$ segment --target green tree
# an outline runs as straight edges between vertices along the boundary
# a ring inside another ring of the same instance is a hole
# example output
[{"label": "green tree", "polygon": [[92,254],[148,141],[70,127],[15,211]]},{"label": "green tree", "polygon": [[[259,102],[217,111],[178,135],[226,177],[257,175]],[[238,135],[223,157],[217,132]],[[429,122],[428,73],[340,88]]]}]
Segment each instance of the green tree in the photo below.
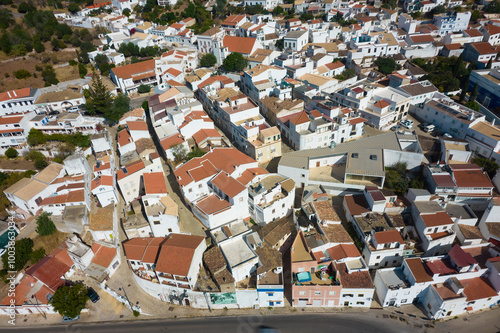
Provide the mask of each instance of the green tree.
[{"label": "green tree", "polygon": [[125,8],[122,12],[122,14],[128,17],[131,15],[131,12],[129,8]]},{"label": "green tree", "polygon": [[109,121],[113,123],[114,123],[118,122],[121,117],[127,112],[130,110],[130,100],[127,96],[123,94],[119,94],[113,101],[113,105],[109,111],[104,114],[104,117]]},{"label": "green tree", "polygon": [[109,60],[107,56],[103,54],[98,54],[95,58],[94,60],[97,68],[100,70],[101,74],[101,75],[105,76],[109,75],[111,67],[109,63]]},{"label": "green tree", "polygon": [[31,73],[28,71],[24,69],[20,69],[14,72],[14,76],[18,79],[25,79],[29,77],[31,77]]},{"label": "green tree", "polygon": [[211,53],[204,54],[200,61],[200,66],[203,67],[210,67],[214,66],[217,62],[216,56]]},{"label": "green tree", "polygon": [[85,285],[81,284],[75,284],[73,285],[64,285],[58,288],[54,294],[51,303],[55,310],[61,314],[62,316],[66,316],[72,318],[78,316],[85,307],[87,300],[89,300],[88,291]]},{"label": "green tree", "polygon": [[34,264],[42,259],[46,256],[44,248],[40,248],[38,249],[33,251],[31,254],[30,258],[31,264]]},{"label": "green tree", "polygon": [[496,174],[500,167],[496,162],[486,158],[475,158],[474,160],[473,158],[473,163],[483,168],[483,170],[487,173],[490,178],[493,178]]},{"label": "green tree", "polygon": [[477,97],[478,93],[478,84],[477,82],[474,86],[474,87],[471,93],[469,98],[469,102],[475,101]]},{"label": "green tree", "polygon": [[172,149],[172,153],[174,156],[176,164],[177,163],[179,163],[183,161],[187,156],[187,152],[185,147],[181,144],[177,144],[169,148]]},{"label": "green tree", "polygon": [[103,83],[100,75],[93,69],[92,72],[93,73],[91,86],[88,92],[89,97],[87,99],[86,107],[90,115],[97,115],[95,114],[103,115],[110,109],[113,104],[113,99],[111,94]]},{"label": "green tree", "polygon": [[273,15],[276,16],[280,16],[284,13],[284,9],[280,6],[278,6],[273,9]]},{"label": "green tree", "polygon": [[17,150],[11,147],[7,149],[5,153],[5,156],[12,159],[12,158],[16,158],[19,155]]},{"label": "green tree", "polygon": [[492,58],[490,58],[486,66],[486,69],[491,69],[492,65]]},{"label": "green tree", "polygon": [[284,49],[284,38],[280,38],[282,39],[278,39],[275,43],[276,48],[281,51]]},{"label": "green tree", "polygon": [[388,74],[392,73],[397,67],[397,63],[391,58],[383,58],[379,57],[375,62],[376,66],[377,65],[380,72],[387,75]]},{"label": "green tree", "polygon": [[463,82],[462,90],[459,98],[459,102],[463,102],[467,93],[469,82],[469,76],[467,76]]},{"label": "green tree", "polygon": [[475,101],[468,101],[465,106],[475,111],[480,111],[480,107],[478,103]]},{"label": "green tree", "polygon": [[39,53],[43,52],[45,51],[45,47],[44,45],[39,38],[33,40],[33,46],[36,52]]},{"label": "green tree", "polygon": [[42,212],[37,218],[37,231],[40,236],[44,236],[53,234],[56,230],[56,228],[53,222],[50,218],[50,214],[46,213],[47,212]]},{"label": "green tree", "polygon": [[46,159],[39,159],[34,161],[34,165],[36,169],[41,170],[45,168],[48,164],[48,163]]},{"label": "green tree", "polygon": [[18,271],[22,270],[24,266],[30,258],[33,251],[33,241],[28,238],[23,238],[23,239],[15,241],[14,250],[15,248],[14,259],[14,263],[9,262],[8,255],[7,251],[2,257],[2,261],[4,269],[6,268],[12,271]]},{"label": "green tree", "polygon": [[230,55],[225,58],[222,65],[225,70],[229,72],[240,72],[247,68],[248,66],[248,60],[241,55],[243,54],[237,53],[231,53]]},{"label": "green tree", "polygon": [[68,11],[72,13],[73,14],[78,13],[76,12],[80,11],[80,8],[78,4],[74,2],[71,2],[68,6]]},{"label": "green tree", "polygon": [[21,2],[18,7],[18,12],[21,13],[27,13],[28,11],[35,10],[36,12],[36,7],[30,4],[25,2]]},{"label": "green tree", "polygon": [[500,5],[498,1],[499,0],[494,0],[490,2],[486,9],[486,13],[490,13],[492,14],[496,13],[500,13]]},{"label": "green tree", "polygon": [[[42,144],[44,144],[47,140],[46,135],[41,131],[34,128],[32,128],[28,134],[27,141],[28,145],[32,146],[36,146]],[[32,151],[25,157],[30,160],[35,160],[36,158],[33,154],[37,153],[44,157],[40,152],[36,151]]]},{"label": "green tree", "polygon": [[452,74],[456,77],[459,73],[459,71],[461,67],[463,64],[463,54],[459,54],[461,55],[459,56],[456,63],[453,68]]},{"label": "green tree", "polygon": [[471,19],[472,21],[476,21],[480,18],[481,18],[482,15],[480,11],[476,10],[474,10],[471,15]]},{"label": "green tree", "polygon": [[82,78],[84,78],[87,74],[88,72],[86,67],[85,64],[81,63],[78,63],[79,76]]},{"label": "green tree", "polygon": [[59,83],[59,81],[56,77],[56,74],[52,66],[48,65],[50,66],[46,66],[44,70],[42,72],[42,77],[45,82],[45,86],[55,85]]},{"label": "green tree", "polygon": [[14,24],[14,19],[13,15],[11,11],[5,8],[0,8],[0,29],[5,29]]}]

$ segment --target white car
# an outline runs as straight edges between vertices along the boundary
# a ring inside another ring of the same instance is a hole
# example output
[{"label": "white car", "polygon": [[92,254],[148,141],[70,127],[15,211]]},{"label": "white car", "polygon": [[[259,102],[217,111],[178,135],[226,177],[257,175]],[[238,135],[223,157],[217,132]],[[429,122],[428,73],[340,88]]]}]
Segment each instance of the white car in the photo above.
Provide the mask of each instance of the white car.
[{"label": "white car", "polygon": [[401,122],[400,120],[400,125],[408,129],[411,129],[413,125],[413,121],[409,120],[402,120]]}]

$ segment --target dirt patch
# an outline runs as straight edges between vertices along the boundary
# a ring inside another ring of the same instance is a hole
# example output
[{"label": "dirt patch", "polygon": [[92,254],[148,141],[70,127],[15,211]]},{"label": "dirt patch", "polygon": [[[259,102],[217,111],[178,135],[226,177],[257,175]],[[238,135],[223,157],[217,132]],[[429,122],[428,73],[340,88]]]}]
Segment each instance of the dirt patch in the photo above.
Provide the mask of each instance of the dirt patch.
[{"label": "dirt patch", "polygon": [[77,66],[68,66],[70,65],[62,67],[56,68],[55,67],[56,76],[60,82],[68,81],[71,80],[78,79],[80,78]]},{"label": "dirt patch", "polygon": [[[57,230],[54,234],[45,236],[40,236],[32,237],[34,244],[33,249],[45,248],[46,254],[50,254],[53,251],[67,238],[68,234],[61,232]],[[37,223],[34,220],[33,223]],[[35,231],[35,235],[37,235],[36,233]]]},{"label": "dirt patch", "polygon": [[[58,52],[45,52],[41,54],[34,54],[13,60],[11,59],[5,60],[0,63],[0,92],[1,92],[28,87],[39,88],[44,87],[44,82],[41,76],[41,72],[35,70],[36,65],[43,67],[47,64],[55,65],[65,63],[72,59],[76,60],[77,59],[75,51],[65,51],[63,50]],[[20,69],[24,69],[30,72],[31,74],[36,73],[36,78],[32,76],[25,79],[16,79],[13,73]],[[65,77],[69,75],[62,70],[60,74],[57,68],[55,68],[57,77],[61,82],[67,80]],[[77,72],[76,77],[71,74],[71,78],[77,78],[79,77]],[[8,73],[9,77],[4,76]],[[60,79],[59,74],[63,75]]]},{"label": "dirt patch", "polygon": [[0,169],[11,170],[17,170],[22,171],[29,170],[33,170],[37,169],[34,166],[33,162],[27,160],[22,157],[19,157],[15,159],[0,158]]}]

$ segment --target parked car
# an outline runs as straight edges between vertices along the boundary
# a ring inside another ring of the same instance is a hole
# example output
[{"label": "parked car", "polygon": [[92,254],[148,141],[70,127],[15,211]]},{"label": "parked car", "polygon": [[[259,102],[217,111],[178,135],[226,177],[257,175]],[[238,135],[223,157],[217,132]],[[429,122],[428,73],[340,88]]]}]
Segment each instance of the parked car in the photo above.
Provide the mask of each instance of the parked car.
[{"label": "parked car", "polygon": [[60,112],[55,110],[53,111],[52,111],[48,114],[51,115],[55,115],[60,114]]},{"label": "parked car", "polygon": [[407,120],[404,120],[400,121],[400,125],[408,129],[411,129],[413,125],[413,121],[411,120],[405,119]]},{"label": "parked car", "polygon": [[88,287],[88,295],[90,299],[93,303],[96,303],[100,298],[96,291],[91,287]]},{"label": "parked car", "polygon": [[429,124],[423,127],[422,128],[423,131],[427,133],[431,132],[435,129],[435,125],[431,124]]},{"label": "parked car", "polygon": [[445,133],[444,132],[443,137],[448,138],[453,138],[452,135],[448,134],[449,133]]},{"label": "parked car", "polygon": [[402,127],[401,125],[396,125],[392,127],[391,130],[396,132],[400,130]]},{"label": "parked car", "polygon": [[71,107],[68,109],[67,108],[67,112],[78,112],[80,110],[78,106],[75,106]]},{"label": "parked car", "polygon": [[64,315],[62,321],[65,322],[75,321],[79,319],[80,317],[78,314],[77,316],[73,318],[65,316]]}]

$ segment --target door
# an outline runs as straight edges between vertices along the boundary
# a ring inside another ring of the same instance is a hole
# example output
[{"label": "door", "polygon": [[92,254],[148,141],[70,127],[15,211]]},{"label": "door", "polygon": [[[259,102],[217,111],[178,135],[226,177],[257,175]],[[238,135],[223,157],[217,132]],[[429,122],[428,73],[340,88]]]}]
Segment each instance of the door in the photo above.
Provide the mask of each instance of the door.
[{"label": "door", "polygon": [[313,300],[313,306],[317,307],[321,307],[322,305],[322,300]]},{"label": "door", "polygon": [[185,299],[185,304],[186,306],[190,306],[190,302],[189,299]]},{"label": "door", "polygon": [[307,304],[307,299],[299,299],[298,302],[298,306],[305,307]]},{"label": "door", "polygon": [[349,306],[349,301],[345,301],[344,304],[344,306]]},{"label": "door", "polygon": [[320,162],[318,162],[320,161],[316,162],[316,167],[319,167],[320,166]]},{"label": "door", "polygon": [[328,303],[328,307],[334,307],[335,305],[335,301],[333,300],[329,300]]}]

